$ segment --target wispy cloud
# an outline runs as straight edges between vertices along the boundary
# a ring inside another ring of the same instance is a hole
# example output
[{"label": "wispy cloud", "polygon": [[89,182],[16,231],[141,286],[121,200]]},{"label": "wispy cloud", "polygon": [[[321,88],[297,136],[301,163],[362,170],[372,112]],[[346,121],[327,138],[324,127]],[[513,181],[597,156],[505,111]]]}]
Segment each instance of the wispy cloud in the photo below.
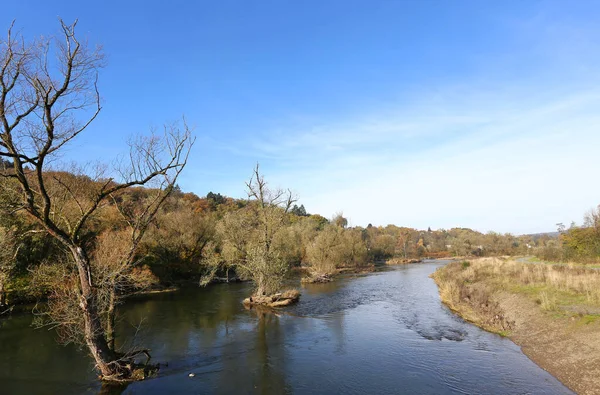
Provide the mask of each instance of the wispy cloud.
[{"label": "wispy cloud", "polygon": [[472,59],[479,70],[473,75],[457,77],[441,86],[427,81],[404,92],[398,101],[363,108],[341,116],[316,119],[310,114],[272,120],[273,127],[229,144],[228,152],[260,162],[271,183],[295,188],[309,211],[330,215],[342,209],[355,225],[394,223],[422,228],[448,228],[456,226],[521,233],[553,230],[556,223],[580,219],[584,211],[600,202],[600,185],[594,180],[600,172],[600,157],[597,151],[600,146],[600,73],[596,69],[600,54],[592,44],[600,35],[596,27],[551,22],[548,15],[541,14],[528,21],[505,21],[526,45],[516,50],[477,56]]},{"label": "wispy cloud", "polygon": [[317,125],[307,130],[289,130],[285,135],[276,131],[257,141],[253,139],[243,143],[253,148],[245,151],[268,162],[266,171],[274,183],[294,187],[310,210],[328,215],[342,209],[357,225],[394,223],[422,227],[470,226],[483,230],[522,232],[552,230],[555,223],[579,218],[582,212],[596,203],[600,192],[592,177],[600,172],[600,162],[596,158],[596,147],[600,146],[600,117],[596,110],[600,105],[600,93],[593,90],[577,91],[561,96],[549,93],[534,100],[526,95],[515,95],[511,90],[499,91],[483,100],[475,93],[458,98],[451,92],[445,100],[438,96],[435,107],[423,105],[378,115],[374,113],[356,119]]}]

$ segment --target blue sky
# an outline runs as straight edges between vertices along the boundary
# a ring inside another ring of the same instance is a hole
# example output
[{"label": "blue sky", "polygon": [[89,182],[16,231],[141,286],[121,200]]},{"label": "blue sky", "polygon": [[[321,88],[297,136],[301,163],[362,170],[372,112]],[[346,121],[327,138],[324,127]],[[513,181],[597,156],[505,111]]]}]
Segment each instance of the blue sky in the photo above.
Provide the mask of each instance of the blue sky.
[{"label": "blue sky", "polygon": [[186,116],[198,138],[188,167],[180,182],[183,189],[204,196],[209,190],[243,198],[244,185],[257,161],[272,185],[292,188],[309,211],[328,216],[342,210],[353,225],[385,225],[390,223],[420,228],[471,227],[478,230],[520,233],[553,231],[557,222],[579,221],[585,211],[600,203],[600,111],[600,2],[594,1],[327,1],[97,1],[25,1],[3,3],[0,26],[8,27],[12,18],[25,36],[58,33],[57,16],[69,21],[79,17],[79,32],[93,43],[103,44],[108,64],[99,77],[104,110],[93,126],[69,148],[65,159],[108,161],[125,150],[126,137]]}]

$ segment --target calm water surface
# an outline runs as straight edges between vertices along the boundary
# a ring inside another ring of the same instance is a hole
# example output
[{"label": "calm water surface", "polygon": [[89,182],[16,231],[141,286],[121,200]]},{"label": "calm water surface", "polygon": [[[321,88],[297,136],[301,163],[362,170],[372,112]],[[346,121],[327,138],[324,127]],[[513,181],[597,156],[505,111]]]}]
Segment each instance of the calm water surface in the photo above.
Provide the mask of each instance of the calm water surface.
[{"label": "calm water surface", "polygon": [[162,369],[158,378],[120,388],[101,388],[95,379],[90,360],[75,348],[58,346],[51,331],[31,329],[31,316],[21,315],[0,322],[0,394],[232,394],[404,394],[565,394],[572,393],[550,375],[530,361],[511,341],[478,329],[450,313],[440,302],[435,284],[428,276],[443,263],[431,262],[422,264],[393,267],[377,273],[304,288],[300,303],[277,315],[245,310],[240,302],[251,291],[247,284],[226,284],[153,296],[143,300],[132,301],[121,308],[125,316],[120,325],[124,340],[135,335],[141,345],[151,348],[154,362],[169,362]]}]

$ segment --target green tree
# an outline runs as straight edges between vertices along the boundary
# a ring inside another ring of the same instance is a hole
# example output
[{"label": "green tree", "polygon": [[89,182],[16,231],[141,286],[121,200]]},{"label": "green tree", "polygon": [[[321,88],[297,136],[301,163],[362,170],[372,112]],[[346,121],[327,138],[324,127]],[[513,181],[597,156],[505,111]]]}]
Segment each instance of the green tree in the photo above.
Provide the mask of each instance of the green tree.
[{"label": "green tree", "polygon": [[297,206],[295,203],[294,205],[290,211],[292,215],[293,214],[302,217],[309,216],[309,214],[307,213],[305,208],[304,205]]},{"label": "green tree", "polygon": [[208,200],[210,207],[212,211],[215,211],[219,205],[225,204],[227,202],[227,198],[222,195],[219,193],[214,193],[211,191],[206,195],[206,199]]}]

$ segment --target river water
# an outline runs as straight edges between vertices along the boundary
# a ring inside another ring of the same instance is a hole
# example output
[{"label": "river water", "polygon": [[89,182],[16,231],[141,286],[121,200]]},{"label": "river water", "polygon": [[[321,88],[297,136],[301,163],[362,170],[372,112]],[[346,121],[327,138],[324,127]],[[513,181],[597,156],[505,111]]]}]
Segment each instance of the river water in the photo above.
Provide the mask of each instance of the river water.
[{"label": "river water", "polygon": [[572,393],[553,377],[530,361],[511,340],[486,332],[458,318],[440,303],[436,286],[428,276],[444,262],[436,262],[390,267],[379,272],[363,276],[350,276],[329,284],[316,284],[303,288],[300,302],[276,315],[245,310],[240,302],[250,291],[249,284],[221,284],[202,289],[195,288],[133,300],[121,307],[125,318],[118,324],[124,340],[132,338],[152,350],[153,361],[164,363],[158,378],[117,388],[101,387],[95,378],[90,360],[73,346],[62,347],[56,344],[54,331],[32,329],[30,315],[17,315],[0,322],[0,394],[288,394],[567,394]]}]

